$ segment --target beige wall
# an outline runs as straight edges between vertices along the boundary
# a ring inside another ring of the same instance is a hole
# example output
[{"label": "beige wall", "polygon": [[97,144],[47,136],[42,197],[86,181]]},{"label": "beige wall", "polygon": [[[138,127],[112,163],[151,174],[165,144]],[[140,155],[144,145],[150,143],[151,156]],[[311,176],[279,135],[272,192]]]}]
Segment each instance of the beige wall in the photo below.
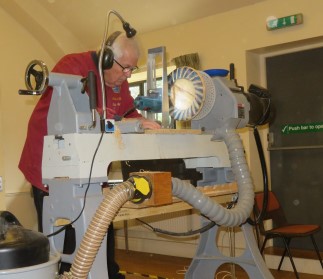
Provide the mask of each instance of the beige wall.
[{"label": "beige wall", "polygon": [[[319,38],[323,35],[322,20],[323,0],[318,0],[268,0],[256,5],[177,26],[149,33],[139,35],[145,54],[147,49],[163,45],[166,46],[168,60],[180,55],[195,52],[199,53],[203,69],[212,68],[228,68],[229,63],[234,63],[239,84],[247,87],[252,82],[258,82],[265,87],[265,81],[258,69],[261,69],[261,55],[271,51],[277,46],[289,46],[288,43],[301,41],[305,45],[307,39]],[[0,92],[0,173],[4,180],[6,194],[29,191],[29,186],[17,167],[25,136],[28,119],[38,97],[18,96],[17,90],[24,87],[24,72],[28,63],[35,58],[44,60],[51,67],[56,60],[56,56],[47,52],[42,36],[35,36],[9,14],[8,9],[3,9],[0,4],[1,47]],[[46,41],[50,42],[47,36],[51,34],[52,38],[59,43],[60,53],[68,53],[73,45],[75,45],[75,52],[81,50],[76,41],[67,36],[68,32],[62,32],[61,26],[53,18],[48,16],[49,25],[44,27],[47,31]],[[270,16],[281,17],[301,12],[304,14],[304,24],[280,30],[266,31],[266,19]],[[255,148],[248,132],[244,131],[241,134],[244,140],[250,165],[257,185],[261,179],[255,153]],[[4,202],[4,195],[3,191],[0,195],[0,209],[8,208]],[[141,59],[141,65],[146,65],[146,54]],[[248,68],[248,64],[254,66],[256,70]],[[262,134],[265,139],[266,129]]]},{"label": "beige wall", "polygon": [[[3,179],[5,189],[4,192],[0,192],[0,210],[10,210],[17,214],[18,219],[29,227],[33,227],[35,222],[33,207],[30,206],[31,202],[29,193],[30,187],[20,172],[17,167],[26,134],[27,122],[31,112],[39,97],[21,96],[18,95],[18,89],[25,89],[24,79],[24,75],[26,67],[31,60],[38,58],[53,64],[53,62],[45,50],[34,37],[30,36],[28,32],[0,7],[0,15],[1,37],[0,44],[1,48],[0,57],[1,62],[0,75],[0,175]],[[25,199],[21,199],[21,194],[16,198],[20,200],[19,204],[12,194],[26,191]]]},{"label": "beige wall", "polygon": [[[38,5],[30,1],[17,1],[13,0],[0,2],[0,15],[1,37],[0,44],[1,48],[0,59],[1,60],[0,77],[0,174],[3,178],[5,189],[0,195],[0,210],[9,210],[16,215],[23,225],[33,229],[36,225],[35,211],[30,193],[30,185],[19,170],[18,165],[25,138],[28,121],[30,115],[39,98],[38,96],[22,96],[18,95],[18,89],[25,89],[24,78],[25,70],[29,62],[35,59],[43,60],[48,66],[50,70],[55,62],[63,55],[72,51],[81,51],[83,46],[69,31],[63,29],[62,25],[54,18]],[[26,13],[23,9],[25,5],[31,7],[32,14]],[[42,25],[36,21],[40,19],[47,22],[47,25]]]},{"label": "beige wall", "polygon": [[[167,50],[168,60],[187,53],[198,52],[200,56],[202,69],[217,68],[227,68],[231,62],[235,64],[237,82],[246,88],[252,83],[256,83],[265,87],[266,83],[264,76],[263,62],[264,56],[270,53],[284,49],[292,50],[296,47],[304,47],[311,44],[320,44],[323,40],[322,17],[323,1],[317,0],[306,1],[302,0],[268,0],[252,6],[210,17],[174,27],[144,34],[141,37],[142,45],[149,48],[165,44]],[[247,151],[247,157],[257,190],[262,188],[262,180],[260,167],[252,133],[242,130],[241,134]],[[303,12],[304,24],[274,31],[266,31],[266,19],[271,16],[280,17],[291,15]],[[266,149],[266,141],[267,129],[260,128],[263,143]],[[147,57],[142,58],[143,63]]]},{"label": "beige wall", "polygon": [[[321,10],[323,6],[323,2],[319,0],[311,0],[307,1],[301,0],[268,0],[256,5],[222,14],[205,18],[185,24],[166,29],[144,34],[141,36],[142,44],[147,48],[163,45],[167,47],[168,59],[184,54],[197,51],[200,55],[202,68],[227,68],[230,62],[235,63],[236,67],[237,76],[242,84],[245,84],[247,80],[246,73],[246,51],[267,47],[314,37],[322,36],[323,32],[321,27],[322,23]],[[274,31],[266,31],[266,19],[270,16],[281,17],[302,12],[304,16],[304,24],[297,26]]]}]

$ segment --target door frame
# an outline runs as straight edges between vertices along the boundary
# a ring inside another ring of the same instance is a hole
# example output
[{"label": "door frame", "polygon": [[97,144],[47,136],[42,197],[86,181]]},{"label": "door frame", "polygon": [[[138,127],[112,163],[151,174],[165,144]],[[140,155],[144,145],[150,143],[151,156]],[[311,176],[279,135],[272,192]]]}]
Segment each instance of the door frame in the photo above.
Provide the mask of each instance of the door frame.
[{"label": "door frame", "polygon": [[[266,70],[266,58],[300,51],[323,47],[323,36],[319,37],[296,41],[270,46],[247,50],[246,53],[246,80],[247,84],[256,84],[266,88],[267,87]],[[249,147],[249,160],[250,164],[249,167],[256,187],[255,191],[262,190],[263,181],[261,168],[255,143],[251,131],[249,133],[250,142]],[[258,128],[263,147],[268,173],[271,174],[270,165],[270,159],[268,147],[268,140],[269,126],[265,125]],[[268,180],[269,188],[271,188],[271,178],[269,174]]]}]

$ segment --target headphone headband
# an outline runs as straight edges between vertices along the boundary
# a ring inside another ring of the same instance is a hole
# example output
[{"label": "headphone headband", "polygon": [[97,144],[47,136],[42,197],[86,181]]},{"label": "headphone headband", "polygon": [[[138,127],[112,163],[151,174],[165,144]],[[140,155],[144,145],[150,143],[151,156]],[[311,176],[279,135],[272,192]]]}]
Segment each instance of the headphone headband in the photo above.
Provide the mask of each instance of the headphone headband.
[{"label": "headphone headband", "polygon": [[113,46],[112,45],[119,35],[121,35],[122,32],[120,31],[116,31],[110,35],[107,40],[106,45],[109,47]]}]

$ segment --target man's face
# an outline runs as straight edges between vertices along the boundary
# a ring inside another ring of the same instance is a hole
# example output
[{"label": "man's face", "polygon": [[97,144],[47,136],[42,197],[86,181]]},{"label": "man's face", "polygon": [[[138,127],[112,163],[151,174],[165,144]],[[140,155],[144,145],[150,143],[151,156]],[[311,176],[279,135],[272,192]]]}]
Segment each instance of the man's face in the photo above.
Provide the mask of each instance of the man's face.
[{"label": "man's face", "polygon": [[126,72],[122,67],[127,68],[132,68],[137,66],[138,59],[137,55],[134,51],[130,50],[126,50],[125,52],[124,50],[123,56],[119,58],[115,58],[116,62],[114,61],[112,68],[107,70],[104,70],[104,76],[105,84],[108,86],[114,88],[112,87],[120,86],[126,79],[131,77],[132,71],[130,71]]}]

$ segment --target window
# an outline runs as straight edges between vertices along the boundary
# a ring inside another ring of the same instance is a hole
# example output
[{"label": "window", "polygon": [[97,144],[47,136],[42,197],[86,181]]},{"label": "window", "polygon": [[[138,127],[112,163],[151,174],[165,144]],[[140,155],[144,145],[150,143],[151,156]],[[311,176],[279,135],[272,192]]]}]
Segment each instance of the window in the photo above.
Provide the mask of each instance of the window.
[{"label": "window", "polygon": [[130,91],[131,95],[134,99],[138,96],[140,95],[144,95],[144,93],[146,89],[146,81],[139,81],[137,82],[133,82],[129,84]]},{"label": "window", "polygon": [[[146,80],[141,81],[135,82],[129,84],[130,92],[131,92],[131,96],[135,99],[138,95],[144,96],[147,91],[147,84]],[[156,82],[156,86],[157,88],[161,88],[162,86],[162,78],[157,78]]]},{"label": "window", "polygon": [[[135,98],[139,95],[145,95],[145,94],[147,90],[147,84],[146,80],[147,76],[147,72],[139,72],[141,73],[136,73],[132,74],[131,78],[128,79],[131,95],[134,99]],[[156,72],[157,77],[156,82],[157,89],[158,88],[159,88],[163,85],[161,84],[162,80],[161,76],[162,74],[162,69],[157,69]],[[176,68],[175,66],[171,66],[167,67],[167,72],[168,74]]]}]

